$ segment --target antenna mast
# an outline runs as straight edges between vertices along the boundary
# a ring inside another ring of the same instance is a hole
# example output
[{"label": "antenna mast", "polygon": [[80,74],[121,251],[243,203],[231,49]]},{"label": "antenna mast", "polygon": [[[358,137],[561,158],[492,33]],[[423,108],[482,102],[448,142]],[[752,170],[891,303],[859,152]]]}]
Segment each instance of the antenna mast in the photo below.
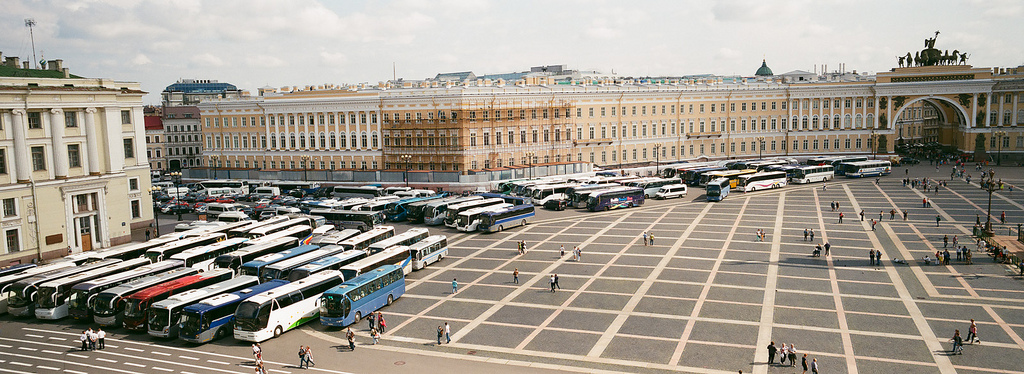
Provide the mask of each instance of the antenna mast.
[{"label": "antenna mast", "polygon": [[27,26],[30,30],[30,35],[33,53],[33,63],[38,69],[38,64],[36,61],[36,56],[34,42],[34,37],[33,28],[36,24],[33,18],[28,18],[24,20],[26,28]]}]

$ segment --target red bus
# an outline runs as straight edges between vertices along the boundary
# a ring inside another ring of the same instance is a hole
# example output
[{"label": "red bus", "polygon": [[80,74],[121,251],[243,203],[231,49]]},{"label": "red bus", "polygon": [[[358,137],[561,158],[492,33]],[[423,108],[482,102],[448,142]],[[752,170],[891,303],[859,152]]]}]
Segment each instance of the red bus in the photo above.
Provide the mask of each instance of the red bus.
[{"label": "red bus", "polygon": [[149,306],[169,297],[189,290],[201,288],[227,280],[232,278],[234,272],[229,269],[216,269],[210,271],[173,280],[141,290],[125,298],[125,306],[122,315],[123,327],[129,330],[140,330],[145,331],[147,328],[146,317]]}]

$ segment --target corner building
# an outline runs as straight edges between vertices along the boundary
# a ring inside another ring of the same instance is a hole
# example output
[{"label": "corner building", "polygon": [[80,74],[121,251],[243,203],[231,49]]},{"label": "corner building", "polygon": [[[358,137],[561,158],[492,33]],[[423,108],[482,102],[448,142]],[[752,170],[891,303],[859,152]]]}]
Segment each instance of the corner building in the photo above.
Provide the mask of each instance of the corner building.
[{"label": "corner building", "polygon": [[375,86],[315,87],[261,90],[259,97],[205,101],[199,105],[204,120],[205,156],[216,167],[288,169],[401,169],[424,170],[449,170],[465,172],[533,164],[582,162],[610,169],[672,161],[807,155],[891,153],[898,141],[936,141],[973,154],[980,160],[997,156],[1007,160],[1024,160],[1024,95],[1024,67],[983,69],[962,65],[897,68],[872,76],[853,73],[816,74],[797,71],[775,76],[632,79],[561,79],[532,75],[512,81],[496,80],[389,82]]},{"label": "corner building", "polygon": [[0,202],[3,210],[0,219],[0,264],[21,263],[60,257],[71,252],[87,251],[130,242],[132,229],[142,229],[152,222],[152,204],[147,192],[151,180],[146,153],[142,98],[144,94],[138,83],[72,76],[59,60],[49,61],[44,69],[29,69],[27,64],[19,66],[18,57],[7,57],[0,69]]}]

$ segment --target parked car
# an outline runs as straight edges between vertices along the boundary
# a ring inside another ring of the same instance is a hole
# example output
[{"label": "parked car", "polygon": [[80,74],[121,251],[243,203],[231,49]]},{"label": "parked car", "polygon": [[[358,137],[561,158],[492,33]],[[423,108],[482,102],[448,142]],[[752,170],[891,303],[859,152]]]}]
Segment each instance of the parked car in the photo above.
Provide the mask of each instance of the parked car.
[{"label": "parked car", "polygon": [[170,205],[164,206],[161,210],[162,213],[167,214],[178,214],[191,213],[193,210],[189,205],[173,204]]},{"label": "parked car", "polygon": [[568,200],[558,199],[551,199],[544,203],[544,208],[558,211],[565,210],[569,205]]}]

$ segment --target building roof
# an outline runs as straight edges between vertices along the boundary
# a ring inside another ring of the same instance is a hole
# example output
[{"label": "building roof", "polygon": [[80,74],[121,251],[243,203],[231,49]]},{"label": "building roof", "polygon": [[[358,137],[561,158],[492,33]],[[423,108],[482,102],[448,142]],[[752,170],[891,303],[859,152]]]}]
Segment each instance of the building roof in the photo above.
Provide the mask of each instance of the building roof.
[{"label": "building roof", "polygon": [[763,59],[762,64],[758,69],[755,74],[755,76],[772,76],[774,75],[772,71],[766,64],[766,60]]},{"label": "building roof", "polygon": [[157,116],[144,116],[145,126],[145,130],[162,130],[163,126],[161,117]]},{"label": "building roof", "polygon": [[476,80],[476,75],[471,71],[465,71],[463,72],[440,73],[435,76],[434,80],[445,81],[457,81]]},{"label": "building roof", "polygon": [[201,81],[183,80],[170,85],[165,88],[165,92],[203,93],[219,93],[227,91],[234,91],[238,90],[236,86],[228,83],[222,83],[214,81]]},{"label": "building roof", "polygon": [[[31,69],[26,69],[0,65],[0,77],[16,77],[39,78],[49,78],[64,79],[64,72],[55,70]],[[81,77],[73,74],[68,76],[71,78],[80,79],[84,77]]]}]

